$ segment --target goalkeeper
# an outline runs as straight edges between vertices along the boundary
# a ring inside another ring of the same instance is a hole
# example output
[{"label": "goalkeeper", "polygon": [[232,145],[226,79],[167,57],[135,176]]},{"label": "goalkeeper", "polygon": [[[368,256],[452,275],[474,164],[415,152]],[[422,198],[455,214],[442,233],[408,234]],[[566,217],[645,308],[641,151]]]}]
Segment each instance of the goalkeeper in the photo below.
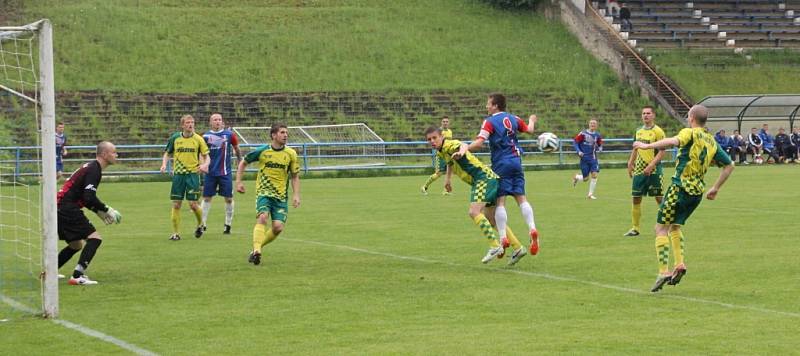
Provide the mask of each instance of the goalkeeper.
[{"label": "goalkeeper", "polygon": [[59,252],[58,259],[59,268],[68,262],[74,254],[83,249],[78,262],[68,283],[72,285],[92,285],[97,283],[88,277],[85,272],[102,242],[102,238],[85,215],[82,208],[86,208],[97,214],[105,224],[120,223],[121,215],[114,209],[106,205],[97,197],[96,192],[102,178],[102,169],[117,162],[117,154],[115,146],[111,142],[103,141],[97,145],[95,160],[84,164],[67,179],[57,195],[57,227],[59,239],[66,241],[68,245]]}]

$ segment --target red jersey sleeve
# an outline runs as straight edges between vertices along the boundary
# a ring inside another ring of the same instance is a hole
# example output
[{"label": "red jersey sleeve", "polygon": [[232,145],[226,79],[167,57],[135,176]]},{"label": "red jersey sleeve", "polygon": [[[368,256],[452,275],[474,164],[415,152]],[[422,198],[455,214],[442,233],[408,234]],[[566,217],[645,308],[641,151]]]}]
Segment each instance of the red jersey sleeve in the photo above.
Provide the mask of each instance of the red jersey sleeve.
[{"label": "red jersey sleeve", "polygon": [[477,137],[483,138],[484,140],[488,140],[490,135],[494,132],[494,128],[488,120],[484,120],[479,133]]},{"label": "red jersey sleeve", "polygon": [[515,116],[518,126],[518,132],[528,132],[529,128],[527,125],[527,123],[517,116]]}]

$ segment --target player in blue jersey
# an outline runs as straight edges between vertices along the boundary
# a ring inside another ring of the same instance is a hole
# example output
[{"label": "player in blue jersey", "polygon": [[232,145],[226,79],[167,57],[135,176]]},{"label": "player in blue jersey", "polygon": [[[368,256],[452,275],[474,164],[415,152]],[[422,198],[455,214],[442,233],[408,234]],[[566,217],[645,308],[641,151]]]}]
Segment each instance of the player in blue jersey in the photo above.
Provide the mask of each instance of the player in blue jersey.
[{"label": "player in blue jersey", "polygon": [[523,152],[518,143],[517,133],[524,132],[531,134],[538,119],[536,115],[531,115],[527,123],[515,115],[506,112],[506,97],[498,92],[488,95],[486,107],[489,116],[484,121],[477,137],[469,146],[470,151],[479,150],[485,141],[489,142],[491,153],[491,169],[500,176],[496,205],[494,212],[495,221],[500,238],[505,247],[510,242],[515,250],[514,255],[525,250],[520,246],[513,246],[518,243],[513,236],[507,234],[507,215],[505,207],[505,196],[513,195],[520,208],[525,221],[528,226],[531,239],[530,248],[530,253],[535,256],[539,251],[538,232],[535,225],[533,208],[527,200],[525,193],[525,179],[521,161]]},{"label": "player in blue jersey", "polygon": [[209,149],[210,163],[208,171],[205,177],[203,192],[202,213],[202,223],[205,230],[213,196],[217,194],[223,196],[226,204],[224,229],[223,234],[230,234],[234,211],[232,169],[232,151],[236,154],[237,162],[241,161],[242,157],[237,136],[230,130],[225,129],[222,114],[215,113],[210,116],[209,122],[211,129],[202,136]]},{"label": "player in blue jersey", "polygon": [[587,129],[583,130],[576,135],[573,141],[573,146],[580,159],[580,163],[581,173],[577,174],[573,177],[573,187],[580,181],[588,181],[591,174],[591,179],[587,199],[596,199],[594,192],[596,187],[599,170],[599,163],[597,153],[601,151],[603,142],[601,134],[597,131],[598,121],[594,118],[589,121]]},{"label": "player in blue jersey", "polygon": [[67,137],[64,133],[65,126],[63,122],[58,122],[56,126],[55,141],[56,139],[56,162],[57,180],[62,178],[64,168],[63,165],[62,157],[67,155],[67,151],[65,147],[67,142]]}]

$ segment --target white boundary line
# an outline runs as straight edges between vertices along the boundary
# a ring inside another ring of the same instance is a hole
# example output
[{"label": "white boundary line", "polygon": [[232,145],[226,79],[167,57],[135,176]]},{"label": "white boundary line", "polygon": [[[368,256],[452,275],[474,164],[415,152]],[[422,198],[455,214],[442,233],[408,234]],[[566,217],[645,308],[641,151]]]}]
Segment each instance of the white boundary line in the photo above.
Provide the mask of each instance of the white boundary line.
[{"label": "white boundary line", "polygon": [[499,272],[504,272],[533,277],[537,277],[555,281],[570,282],[587,285],[628,293],[642,295],[652,295],[655,297],[681,300],[701,304],[708,304],[731,309],[737,309],[753,311],[768,314],[774,314],[796,318],[800,318],[800,313],[789,312],[764,308],[722,302],[706,299],[697,298],[664,294],[655,294],[648,291],[606,284],[569,277],[563,277],[545,273],[532,272],[500,267],[486,267],[466,265],[443,261],[434,260],[423,258],[398,255],[390,253],[379,252],[350,246],[332,244],[316,241],[287,238],[289,240],[310,244],[347,250],[374,255],[382,256],[431,264],[439,264],[458,267],[489,269]]},{"label": "white boundary line", "polygon": [[[147,356],[154,356],[158,354],[129,343],[109,335],[69,321],[61,319],[50,319],[51,321],[68,329],[75,330],[88,336],[93,337],[112,344],[138,355]],[[0,295],[0,300],[17,310],[31,314],[40,314],[39,312],[29,307],[3,295]]]}]

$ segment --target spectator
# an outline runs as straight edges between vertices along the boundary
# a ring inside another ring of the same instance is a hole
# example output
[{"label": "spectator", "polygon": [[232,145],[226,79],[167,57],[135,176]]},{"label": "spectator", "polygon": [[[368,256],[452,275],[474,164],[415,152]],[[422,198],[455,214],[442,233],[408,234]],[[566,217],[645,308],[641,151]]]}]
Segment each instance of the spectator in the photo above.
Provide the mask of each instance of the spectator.
[{"label": "spectator", "polygon": [[747,141],[743,138],[738,130],[734,130],[733,134],[730,138],[732,143],[729,153],[731,159],[735,161],[737,155],[739,158],[738,163],[746,165],[749,164],[746,160],[747,145]]},{"label": "spectator", "polygon": [[730,152],[730,148],[732,147],[732,141],[731,137],[727,136],[725,131],[726,130],[722,129],[716,133],[714,137],[718,145],[721,149],[727,153]]},{"label": "spectator", "polygon": [[631,11],[627,8],[625,3],[622,3],[619,12],[619,16],[621,24],[621,29],[624,31],[633,31],[633,26],[631,22]]},{"label": "spectator", "polygon": [[761,157],[763,145],[762,137],[758,133],[757,128],[753,127],[749,135],[748,140],[748,147],[747,152],[753,155],[753,162],[759,164],[763,161]]},{"label": "spectator", "polygon": [[764,123],[759,133],[763,143],[763,152],[767,154],[768,159],[767,161],[768,163],[773,162],[777,163],[779,159],[776,150],[775,151],[774,137],[768,133],[768,124]]},{"label": "spectator", "polygon": [[793,154],[795,150],[792,145],[791,138],[785,133],[785,129],[781,127],[778,133],[775,137],[775,150],[778,157],[780,163],[786,163],[790,162],[794,159]]},{"label": "spectator", "polygon": [[794,127],[793,132],[790,137],[794,148],[794,158],[795,156],[794,162],[796,163],[800,163],[800,127]]}]

